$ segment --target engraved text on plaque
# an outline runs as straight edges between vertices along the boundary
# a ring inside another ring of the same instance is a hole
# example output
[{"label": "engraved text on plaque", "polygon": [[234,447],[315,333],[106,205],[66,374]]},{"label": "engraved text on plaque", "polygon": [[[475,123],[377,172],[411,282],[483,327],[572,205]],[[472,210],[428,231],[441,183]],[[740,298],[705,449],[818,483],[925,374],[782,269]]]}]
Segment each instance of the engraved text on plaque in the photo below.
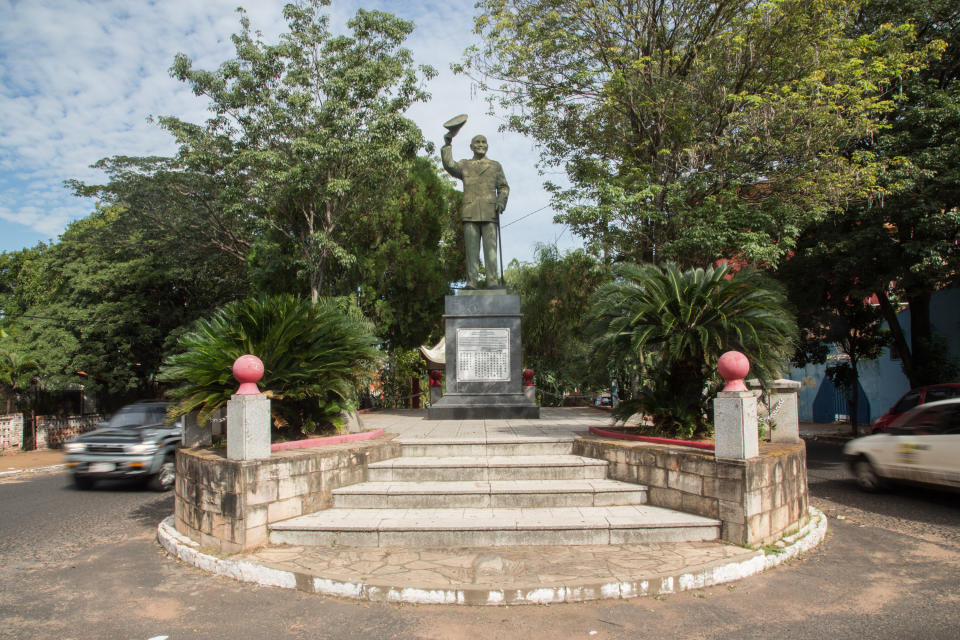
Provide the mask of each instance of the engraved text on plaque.
[{"label": "engraved text on plaque", "polygon": [[510,328],[496,328],[494,329],[457,329],[457,381],[462,382],[490,382],[510,380]]}]

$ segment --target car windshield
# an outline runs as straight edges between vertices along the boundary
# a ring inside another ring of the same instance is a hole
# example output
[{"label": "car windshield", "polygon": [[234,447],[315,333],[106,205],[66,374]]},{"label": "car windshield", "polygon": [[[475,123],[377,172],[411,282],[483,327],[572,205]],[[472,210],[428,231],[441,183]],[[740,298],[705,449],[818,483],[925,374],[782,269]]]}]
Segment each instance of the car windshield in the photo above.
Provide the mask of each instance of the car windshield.
[{"label": "car windshield", "polygon": [[110,428],[118,428],[123,427],[162,423],[166,414],[165,406],[129,406],[118,411],[109,421],[107,425]]},{"label": "car windshield", "polygon": [[960,404],[953,403],[930,407],[903,416],[891,424],[890,433],[897,435],[933,435],[951,433],[956,433],[960,424]]},{"label": "car windshield", "polygon": [[914,407],[918,404],[920,397],[920,391],[912,391],[905,395],[897,404],[892,411],[893,414],[903,413]]}]

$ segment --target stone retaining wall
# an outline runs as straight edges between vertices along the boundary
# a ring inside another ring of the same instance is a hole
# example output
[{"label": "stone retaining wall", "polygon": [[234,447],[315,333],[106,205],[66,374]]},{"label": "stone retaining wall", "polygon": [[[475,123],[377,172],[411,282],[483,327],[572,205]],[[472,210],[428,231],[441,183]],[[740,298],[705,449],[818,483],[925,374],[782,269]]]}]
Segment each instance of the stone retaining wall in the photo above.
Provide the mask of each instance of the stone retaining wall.
[{"label": "stone retaining wall", "polygon": [[647,485],[649,504],[722,520],[722,539],[733,544],[761,545],[770,543],[802,525],[807,515],[808,499],[804,443],[783,444],[761,443],[759,456],[743,460],[716,459],[713,454],[683,447],[646,443],[583,438],[574,442],[574,454],[608,461],[610,479]]},{"label": "stone retaining wall", "polygon": [[61,448],[64,442],[83,433],[96,429],[98,424],[104,419],[98,415],[86,415],[82,416],[69,416],[65,417],[51,416],[37,416],[35,449],[40,450]]},{"label": "stone retaining wall", "polygon": [[313,448],[273,452],[269,458],[257,460],[228,460],[224,449],[195,448],[178,450],[175,493],[175,525],[177,530],[204,546],[226,554],[257,548],[268,542],[267,524],[332,507],[332,490],[348,485],[366,481],[368,477],[367,464],[396,457],[401,454],[400,447],[389,437]]},{"label": "stone retaining wall", "polygon": [[0,416],[0,450],[11,449],[18,449],[22,447],[23,418],[23,414],[12,414]]},{"label": "stone retaining wall", "polygon": [[[81,434],[95,429],[97,425],[103,418],[95,413],[82,416],[36,416],[35,445],[35,450],[58,449],[67,440]],[[0,450],[16,448],[20,450],[23,446],[24,415],[20,413],[0,416]]]}]

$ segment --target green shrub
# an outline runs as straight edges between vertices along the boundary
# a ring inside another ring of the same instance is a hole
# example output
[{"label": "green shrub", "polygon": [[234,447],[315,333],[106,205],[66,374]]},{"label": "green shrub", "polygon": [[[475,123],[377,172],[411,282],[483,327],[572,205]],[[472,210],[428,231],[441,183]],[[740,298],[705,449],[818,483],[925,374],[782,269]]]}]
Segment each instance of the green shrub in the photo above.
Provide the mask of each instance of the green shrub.
[{"label": "green shrub", "polygon": [[764,381],[773,379],[791,351],[797,326],[779,284],[755,271],[745,269],[734,274],[727,264],[683,271],[671,262],[660,267],[652,264],[619,264],[614,267],[615,280],[600,287],[589,318],[596,356],[611,369],[632,367],[641,372],[642,387],[615,412],[621,420],[639,412],[651,419],[657,432],[667,437],[686,437],[710,434],[711,428],[707,407],[720,379],[715,370],[720,355],[729,350],[741,350],[751,361],[751,375]]},{"label": "green shrub", "polygon": [[161,371],[160,380],[176,385],[168,392],[175,402],[173,411],[178,415],[198,410],[202,421],[224,405],[239,386],[232,376],[232,364],[240,355],[253,354],[262,360],[266,372],[258,386],[271,398],[275,437],[288,438],[317,432],[336,424],[341,409],[352,408],[357,386],[367,378],[378,360],[377,341],[372,335],[370,323],[338,309],[338,301],[321,301],[315,304],[289,295],[255,297],[227,304],[208,319],[199,320],[178,342],[182,351],[167,358]]}]

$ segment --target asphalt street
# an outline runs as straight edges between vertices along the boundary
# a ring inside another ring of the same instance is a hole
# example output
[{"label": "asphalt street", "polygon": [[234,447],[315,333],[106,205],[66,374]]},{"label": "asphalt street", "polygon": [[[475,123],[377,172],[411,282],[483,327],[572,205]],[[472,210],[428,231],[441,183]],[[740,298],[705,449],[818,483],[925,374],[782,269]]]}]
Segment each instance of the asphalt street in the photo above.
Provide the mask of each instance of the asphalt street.
[{"label": "asphalt street", "polygon": [[808,448],[811,502],[830,516],[828,538],[819,549],[770,572],[732,584],[668,596],[567,605],[475,608],[361,603],[245,584],[206,574],[170,559],[156,543],[156,524],[173,510],[172,495],[152,493],[132,484],[105,484],[90,492],[75,491],[66,472],[5,477],[0,484],[0,638],[117,639],[358,638],[545,638],[957,638],[960,627],[960,500],[956,494],[904,487],[879,496],[860,493],[843,466],[838,445],[812,442]]}]

